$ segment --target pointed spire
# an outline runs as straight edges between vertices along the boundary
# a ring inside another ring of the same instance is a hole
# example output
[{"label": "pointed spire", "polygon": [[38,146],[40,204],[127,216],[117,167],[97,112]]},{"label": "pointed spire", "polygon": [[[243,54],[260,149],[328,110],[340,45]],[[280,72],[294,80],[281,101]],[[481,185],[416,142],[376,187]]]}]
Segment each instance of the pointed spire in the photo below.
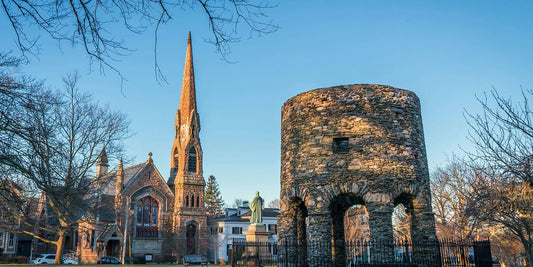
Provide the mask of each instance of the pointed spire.
[{"label": "pointed spire", "polygon": [[100,177],[102,175],[106,174],[108,170],[108,160],[105,148],[105,146],[104,145],[98,157],[96,167],[96,177]]},{"label": "pointed spire", "polygon": [[196,110],[196,102],[195,85],[194,74],[193,59],[192,48],[191,33],[189,32],[186,54],[181,93],[180,104],[179,109],[183,117],[189,116],[192,110]]},{"label": "pointed spire", "polygon": [[117,196],[121,194],[124,186],[124,176],[123,161],[121,157],[120,161],[116,174],[116,179],[115,193]]},{"label": "pointed spire", "polygon": [[97,165],[103,165],[108,166],[108,160],[105,148],[105,145],[104,145],[98,157],[97,161]]},{"label": "pointed spire", "polygon": [[121,173],[123,172],[123,159],[121,158],[119,163],[118,170],[117,171]]}]

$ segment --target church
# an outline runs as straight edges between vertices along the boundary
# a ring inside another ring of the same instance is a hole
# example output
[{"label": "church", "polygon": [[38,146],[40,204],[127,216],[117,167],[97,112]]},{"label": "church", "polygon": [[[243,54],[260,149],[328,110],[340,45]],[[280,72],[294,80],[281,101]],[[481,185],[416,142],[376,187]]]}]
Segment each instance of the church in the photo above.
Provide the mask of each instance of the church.
[{"label": "church", "polygon": [[166,180],[155,165],[149,152],[146,162],[126,167],[120,162],[118,169],[113,172],[108,172],[108,163],[105,147],[100,153],[96,167],[96,178],[102,181],[99,193],[95,198],[95,211],[65,238],[65,249],[71,249],[77,253],[81,264],[94,263],[100,258],[107,256],[121,257],[123,252],[126,258],[139,262],[182,262],[185,255],[208,255],[207,213],[204,204],[204,191],[205,183],[202,170],[202,149],[199,137],[200,123],[197,109],[191,37],[189,33],[179,108],[176,113],[175,124],[175,135],[171,153],[170,177]]}]

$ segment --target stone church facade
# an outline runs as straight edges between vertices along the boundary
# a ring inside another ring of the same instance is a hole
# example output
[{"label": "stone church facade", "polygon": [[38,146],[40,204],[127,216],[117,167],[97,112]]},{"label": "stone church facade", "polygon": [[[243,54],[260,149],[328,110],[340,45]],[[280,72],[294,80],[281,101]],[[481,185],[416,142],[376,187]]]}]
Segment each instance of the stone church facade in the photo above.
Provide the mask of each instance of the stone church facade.
[{"label": "stone church facade", "polygon": [[149,152],[146,162],[127,167],[123,166],[122,161],[116,171],[108,173],[108,163],[105,147],[100,154],[96,168],[96,178],[102,181],[100,191],[94,201],[96,209],[81,223],[67,235],[65,248],[76,251],[82,264],[95,263],[100,257],[109,256],[120,258],[125,247],[125,257],[135,259],[138,263],[148,259],[154,262],[183,262],[183,256],[192,254],[207,256],[207,214],[204,205],[204,191],[205,183],[202,171],[202,150],[199,137],[200,125],[196,102],[192,49],[190,33],[189,34],[179,108],[176,113],[174,141],[171,152],[170,177],[166,180],[154,163]]}]

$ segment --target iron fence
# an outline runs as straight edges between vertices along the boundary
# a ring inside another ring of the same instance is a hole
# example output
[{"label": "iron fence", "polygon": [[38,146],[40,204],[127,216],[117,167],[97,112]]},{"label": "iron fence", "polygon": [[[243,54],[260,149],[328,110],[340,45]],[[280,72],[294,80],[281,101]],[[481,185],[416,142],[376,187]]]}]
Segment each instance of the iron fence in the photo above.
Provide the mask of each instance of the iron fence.
[{"label": "iron fence", "polygon": [[240,240],[234,240],[231,248],[230,261],[231,265],[236,267],[243,266],[276,266],[291,267],[324,266],[373,267],[403,266],[408,267],[491,267],[490,241],[454,240],[429,241],[414,243],[405,240],[386,243],[381,242],[344,242],[340,243],[322,242],[309,242],[305,243],[286,240],[276,243],[252,243]]}]

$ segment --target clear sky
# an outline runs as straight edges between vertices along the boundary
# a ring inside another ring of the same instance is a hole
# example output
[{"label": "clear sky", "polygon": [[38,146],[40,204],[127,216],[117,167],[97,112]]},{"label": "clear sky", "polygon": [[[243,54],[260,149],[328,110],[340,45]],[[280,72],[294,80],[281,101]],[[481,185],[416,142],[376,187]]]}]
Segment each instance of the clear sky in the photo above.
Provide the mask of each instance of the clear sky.
[{"label": "clear sky", "polygon": [[[60,45],[42,35],[38,57],[31,58],[31,64],[21,67],[19,71],[48,81],[49,86],[60,88],[63,75],[76,69],[82,74],[80,87],[90,91],[100,102],[128,114],[135,135],[126,142],[127,154],[135,158],[134,163],[145,161],[148,152],[152,152],[154,161],[164,177],[168,179],[175,113],[178,106],[188,30],[192,31],[198,107],[201,124],[200,136],[204,154],[204,177],[216,175],[225,202],[230,205],[236,197],[251,200],[258,190],[267,202],[279,197],[280,149],[280,127],[281,107],[286,100],[298,94],[312,89],[346,84],[369,83],[384,84],[413,91],[420,97],[430,171],[443,164],[452,153],[460,152],[459,146],[469,149],[466,137],[468,129],[463,117],[464,109],[474,112],[480,111],[474,97],[494,87],[503,95],[519,99],[520,88],[533,89],[533,1],[280,1],[279,6],[268,11],[269,17],[282,28],[270,35],[249,39],[246,31],[241,33],[245,38],[232,45],[231,64],[223,61],[213,46],[203,40],[210,38],[207,20],[198,8],[192,12],[174,11],[174,20],[160,28],[159,45],[159,62],[168,82],[158,85],[154,73],[153,32],[135,35],[125,33],[121,36],[134,51],[114,64],[127,79],[121,88],[120,78],[110,71],[100,72],[97,65],[89,66],[87,57],[80,47],[72,48],[67,42]],[[14,50],[14,35],[3,13],[0,17],[1,50]]]}]

